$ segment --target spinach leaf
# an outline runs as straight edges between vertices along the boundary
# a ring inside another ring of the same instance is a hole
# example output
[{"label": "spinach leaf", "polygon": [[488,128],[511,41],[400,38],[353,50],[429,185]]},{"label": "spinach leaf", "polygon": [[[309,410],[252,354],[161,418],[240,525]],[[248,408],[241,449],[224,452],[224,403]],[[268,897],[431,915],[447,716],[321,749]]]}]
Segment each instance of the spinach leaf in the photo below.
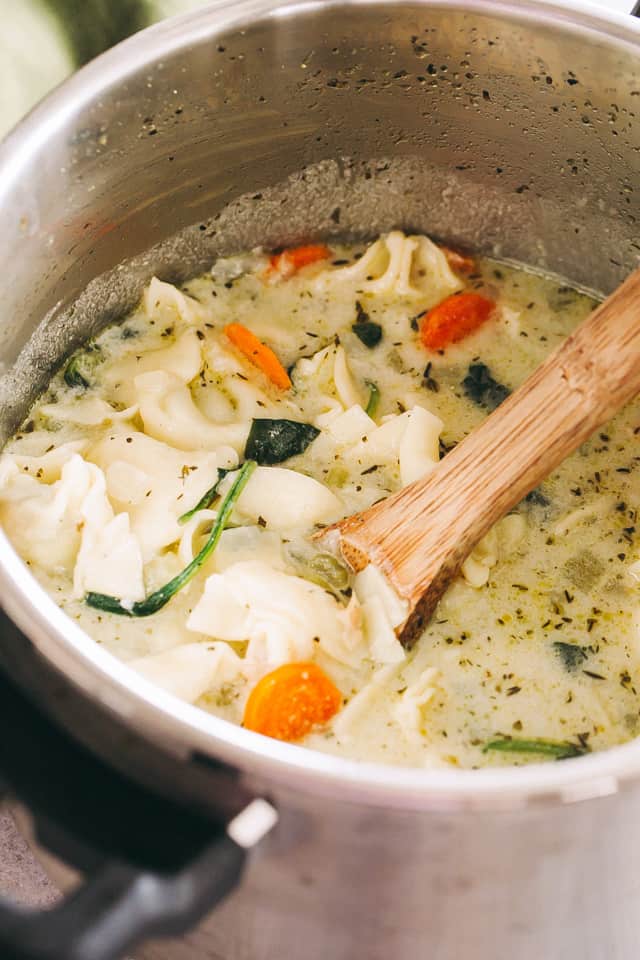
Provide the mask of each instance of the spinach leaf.
[{"label": "spinach leaf", "polygon": [[285,419],[274,419],[264,418],[253,420],[251,429],[246,443],[245,454],[246,459],[254,460],[261,465],[272,465],[280,463],[296,455],[303,453],[321,431],[311,424]]},{"label": "spinach leaf", "polygon": [[130,617],[145,617],[155,613],[167,604],[172,597],[193,578],[215,549],[236,503],[256,465],[255,461],[246,461],[239,470],[233,483],[222,502],[215,522],[206,542],[200,551],[182,571],[166,584],[148,596],[144,600],[133,603],[130,608],[123,606],[120,600],[112,596],[89,591],[84,597],[87,605],[99,610]]},{"label": "spinach leaf", "polygon": [[582,663],[587,659],[588,655],[584,648],[580,645],[557,641],[551,644],[555,652],[561,660],[565,668],[569,672],[574,672],[578,667]]},{"label": "spinach leaf", "polygon": [[524,499],[528,503],[540,506],[547,506],[551,503],[540,488],[536,488],[529,492]]},{"label": "spinach leaf", "polygon": [[63,378],[68,387],[85,390],[91,386],[91,375],[96,366],[103,360],[102,351],[98,345],[90,345],[89,347],[77,352],[72,356],[65,369],[63,374]]},{"label": "spinach leaf", "polygon": [[89,381],[88,381],[79,369],[78,358],[75,358],[70,361],[65,370],[63,376],[65,382],[69,387],[74,388],[87,389],[90,385]]},{"label": "spinach leaf", "polygon": [[589,748],[581,744],[577,744],[566,741],[554,741],[541,738],[529,739],[504,738],[491,741],[484,746],[483,753],[491,751],[508,753],[533,754],[560,760],[580,756],[589,752]]},{"label": "spinach leaf", "polygon": [[357,322],[352,325],[352,330],[364,345],[371,349],[377,345],[382,340],[382,329],[381,325],[373,321],[365,321],[363,322]]},{"label": "spinach leaf", "polygon": [[468,398],[477,404],[491,411],[495,410],[510,394],[511,390],[494,379],[488,367],[483,363],[472,363],[469,367],[467,375],[462,382],[463,389]]},{"label": "spinach leaf", "polygon": [[365,346],[372,348],[376,346],[382,338],[383,333],[382,326],[375,322],[370,320],[369,315],[363,308],[361,302],[356,300],[356,321],[352,326],[352,330]]}]

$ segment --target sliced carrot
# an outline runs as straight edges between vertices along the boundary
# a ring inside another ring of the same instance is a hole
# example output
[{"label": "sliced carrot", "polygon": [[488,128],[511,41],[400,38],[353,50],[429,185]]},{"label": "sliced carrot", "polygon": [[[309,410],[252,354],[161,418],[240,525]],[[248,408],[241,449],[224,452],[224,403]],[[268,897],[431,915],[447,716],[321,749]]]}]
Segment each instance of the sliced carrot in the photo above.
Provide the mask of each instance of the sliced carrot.
[{"label": "sliced carrot", "polygon": [[468,274],[473,273],[476,267],[476,261],[472,257],[461,252],[445,246],[441,246],[440,249],[444,254],[451,269],[461,273]]},{"label": "sliced carrot", "polygon": [[424,315],[420,327],[420,334],[424,346],[432,350],[441,349],[453,343],[457,343],[476,330],[487,320],[495,308],[495,302],[474,292],[465,292],[450,296]]},{"label": "sliced carrot", "polygon": [[323,671],[314,662],[297,662],[283,665],[263,677],[252,690],[246,703],[243,724],[247,729],[281,740],[292,742],[302,739],[316,726],[328,722],[339,710],[342,705],[342,695]]},{"label": "sliced carrot", "polygon": [[235,347],[252,363],[257,367],[279,388],[284,390],[291,388],[291,381],[287,372],[280,362],[273,350],[260,341],[250,330],[238,323],[231,323],[224,328],[224,332]]},{"label": "sliced carrot", "polygon": [[280,253],[270,256],[270,265],[272,270],[278,272],[283,278],[289,278],[305,267],[324,259],[328,259],[332,255],[330,250],[325,244],[311,244],[286,249]]}]

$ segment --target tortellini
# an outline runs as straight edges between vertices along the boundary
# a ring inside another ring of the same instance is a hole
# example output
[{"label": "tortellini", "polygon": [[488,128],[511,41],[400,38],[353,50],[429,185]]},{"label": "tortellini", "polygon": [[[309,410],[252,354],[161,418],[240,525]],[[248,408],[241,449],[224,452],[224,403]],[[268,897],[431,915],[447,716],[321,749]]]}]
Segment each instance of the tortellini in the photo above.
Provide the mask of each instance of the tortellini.
[{"label": "tortellini", "polygon": [[182,532],[178,518],[197,504],[205,492],[212,487],[218,476],[218,468],[234,468],[239,460],[233,448],[219,448],[217,452],[192,451],[182,452],[136,431],[111,432],[93,445],[87,452],[87,457],[105,471],[108,495],[118,509],[126,511],[130,517],[132,530],[138,538],[146,564],[155,554],[179,540]]},{"label": "tortellini", "polygon": [[399,231],[394,231],[378,239],[355,264],[328,270],[319,275],[316,281],[318,287],[326,289],[336,282],[355,284],[360,291],[377,296],[393,296],[419,300],[427,307],[432,306],[462,287],[462,283],[449,267],[445,254],[425,236],[406,236]]},{"label": "tortellini", "polygon": [[219,574],[214,574],[207,579],[203,594],[187,622],[187,628],[206,634],[214,638],[234,642],[249,642],[244,660],[246,669],[261,673],[285,663],[314,658],[316,644],[330,653],[333,647],[339,652],[344,632],[348,631],[353,635],[347,644],[360,642],[359,629],[343,616],[339,603],[320,587],[301,578],[275,569],[263,561],[240,561]]},{"label": "tortellini", "polygon": [[140,351],[139,344],[116,363],[106,364],[101,374],[101,380],[108,398],[130,407],[137,402],[135,379],[142,374],[158,371],[174,376],[183,384],[188,384],[198,375],[202,367],[202,353],[201,342],[197,335],[196,331],[188,329],[177,336],[174,342],[165,347]]},{"label": "tortellini", "polygon": [[354,444],[377,429],[375,423],[366,413],[360,405],[356,404],[343,411],[341,408],[323,414],[316,418],[316,425],[324,430],[338,444]]},{"label": "tortellini", "polygon": [[153,277],[145,291],[143,301],[145,312],[153,321],[169,322],[180,320],[193,325],[198,319],[204,319],[202,310],[198,302],[181,291],[175,285],[161,281],[157,277]]},{"label": "tortellini", "polygon": [[384,576],[376,567],[370,564],[355,577],[354,584],[355,593],[360,602],[364,619],[365,636],[367,640],[371,659],[380,664],[402,662],[407,654],[394,632],[406,619],[409,611],[408,603],[397,595]]},{"label": "tortellini", "polygon": [[143,599],[145,595],[142,554],[136,537],[131,533],[129,518],[125,512],[114,516],[101,488],[99,496],[94,495],[95,491],[86,498],[82,510],[84,523],[81,542],[74,571],[74,593],[77,598],[81,598],[90,591],[117,596],[125,605]]},{"label": "tortellini", "polygon": [[367,465],[379,463],[386,464],[395,460],[398,464],[401,485],[404,486],[420,478],[432,470],[439,462],[439,438],[443,425],[440,419],[421,406],[414,406],[411,410],[386,418],[384,422],[363,436],[352,450],[352,455],[357,461]]},{"label": "tortellini", "polygon": [[96,475],[80,456],[75,454],[63,465],[59,479],[50,484],[41,483],[32,476],[19,472],[14,463],[4,466],[0,518],[5,531],[23,558],[56,574],[65,573],[71,576],[81,539],[80,525],[82,504],[90,489]]},{"label": "tortellini", "polygon": [[[5,453],[0,459],[0,492],[3,485],[3,475],[6,483],[12,475],[16,475],[16,467],[23,473],[48,484],[60,479],[62,468],[75,454],[82,454],[88,445],[88,440],[74,440],[55,447],[49,447],[48,451],[40,455],[24,453],[17,450],[11,453]],[[48,438],[51,434],[45,434]]]},{"label": "tortellini", "polygon": [[526,535],[526,522],[520,514],[512,514],[499,521],[480,542],[462,564],[461,571],[463,577],[469,585],[478,588],[483,586],[488,582],[491,570],[498,562],[500,558],[507,558],[516,550]]},{"label": "tortellini", "polygon": [[165,651],[129,661],[129,666],[147,680],[156,684],[169,693],[189,703],[194,703],[206,693],[227,684],[232,684],[242,676],[243,662],[227,643],[220,642],[201,642],[183,644]]},{"label": "tortellini", "polygon": [[139,545],[129,528],[129,517],[125,514],[115,515],[107,496],[104,473],[75,453],[62,467],[60,478],[49,485],[23,473],[6,474],[0,497],[0,515],[4,528],[24,558],[56,573],[72,576],[74,596],[81,598],[87,590],[110,592],[132,601],[141,599],[144,594],[142,557]]},{"label": "tortellini", "polygon": [[123,410],[117,410],[102,399],[94,396],[76,398],[66,403],[55,403],[42,405],[41,411],[44,416],[50,418],[55,422],[69,422],[84,426],[97,426],[131,420],[138,411],[138,406],[134,405]]},{"label": "tortellini", "polygon": [[358,387],[353,377],[344,348],[339,344],[333,343],[316,353],[310,358],[302,358],[295,366],[293,372],[294,383],[298,385],[305,381],[313,384],[314,392],[320,405],[320,414],[361,405],[364,397],[364,391]]},{"label": "tortellini", "polygon": [[135,386],[142,421],[147,435],[181,450],[216,450],[222,447],[232,447],[238,454],[244,449],[249,431],[249,423],[214,424],[203,415],[194,402],[192,394],[176,375],[159,370],[135,377]]},{"label": "tortellini", "polygon": [[437,668],[429,667],[423,671],[418,679],[413,683],[401,694],[399,703],[394,706],[394,715],[406,736],[415,742],[420,743],[425,733],[425,709],[436,693],[441,676],[440,672]]},{"label": "tortellini", "polygon": [[[259,467],[254,471],[236,504],[234,513],[239,520],[260,523],[271,530],[288,531],[338,519],[341,512],[341,501],[324,485],[311,477],[282,467]],[[230,487],[233,477],[228,477],[220,487],[223,492]]]},{"label": "tortellini", "polygon": [[246,376],[246,365],[217,338],[211,336],[202,344],[206,365],[207,389],[199,391],[199,399],[203,413],[216,422],[229,423],[247,423],[254,417],[299,415],[299,408],[286,395],[276,396],[266,390],[261,382]]}]

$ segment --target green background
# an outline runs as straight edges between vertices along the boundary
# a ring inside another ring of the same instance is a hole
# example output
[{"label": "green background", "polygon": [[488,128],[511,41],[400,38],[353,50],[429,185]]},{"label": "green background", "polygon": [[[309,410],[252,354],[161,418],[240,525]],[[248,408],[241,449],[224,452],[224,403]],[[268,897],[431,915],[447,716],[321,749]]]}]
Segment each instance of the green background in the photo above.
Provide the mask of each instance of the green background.
[{"label": "green background", "polygon": [[0,33],[0,136],[4,135],[38,100],[79,66],[141,28],[169,16],[204,6],[207,0],[0,0],[0,15],[2,26]]}]

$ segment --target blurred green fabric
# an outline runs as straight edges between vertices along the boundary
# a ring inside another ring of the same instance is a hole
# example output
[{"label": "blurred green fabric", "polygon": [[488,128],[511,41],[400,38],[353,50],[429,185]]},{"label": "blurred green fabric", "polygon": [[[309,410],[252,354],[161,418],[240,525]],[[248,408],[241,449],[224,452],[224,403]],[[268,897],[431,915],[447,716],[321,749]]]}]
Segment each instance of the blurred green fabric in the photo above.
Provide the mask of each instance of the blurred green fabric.
[{"label": "blurred green fabric", "polygon": [[36,102],[77,68],[127,36],[158,20],[205,5],[208,0],[0,0],[0,13],[2,28],[0,32],[0,137],[4,135]]}]

